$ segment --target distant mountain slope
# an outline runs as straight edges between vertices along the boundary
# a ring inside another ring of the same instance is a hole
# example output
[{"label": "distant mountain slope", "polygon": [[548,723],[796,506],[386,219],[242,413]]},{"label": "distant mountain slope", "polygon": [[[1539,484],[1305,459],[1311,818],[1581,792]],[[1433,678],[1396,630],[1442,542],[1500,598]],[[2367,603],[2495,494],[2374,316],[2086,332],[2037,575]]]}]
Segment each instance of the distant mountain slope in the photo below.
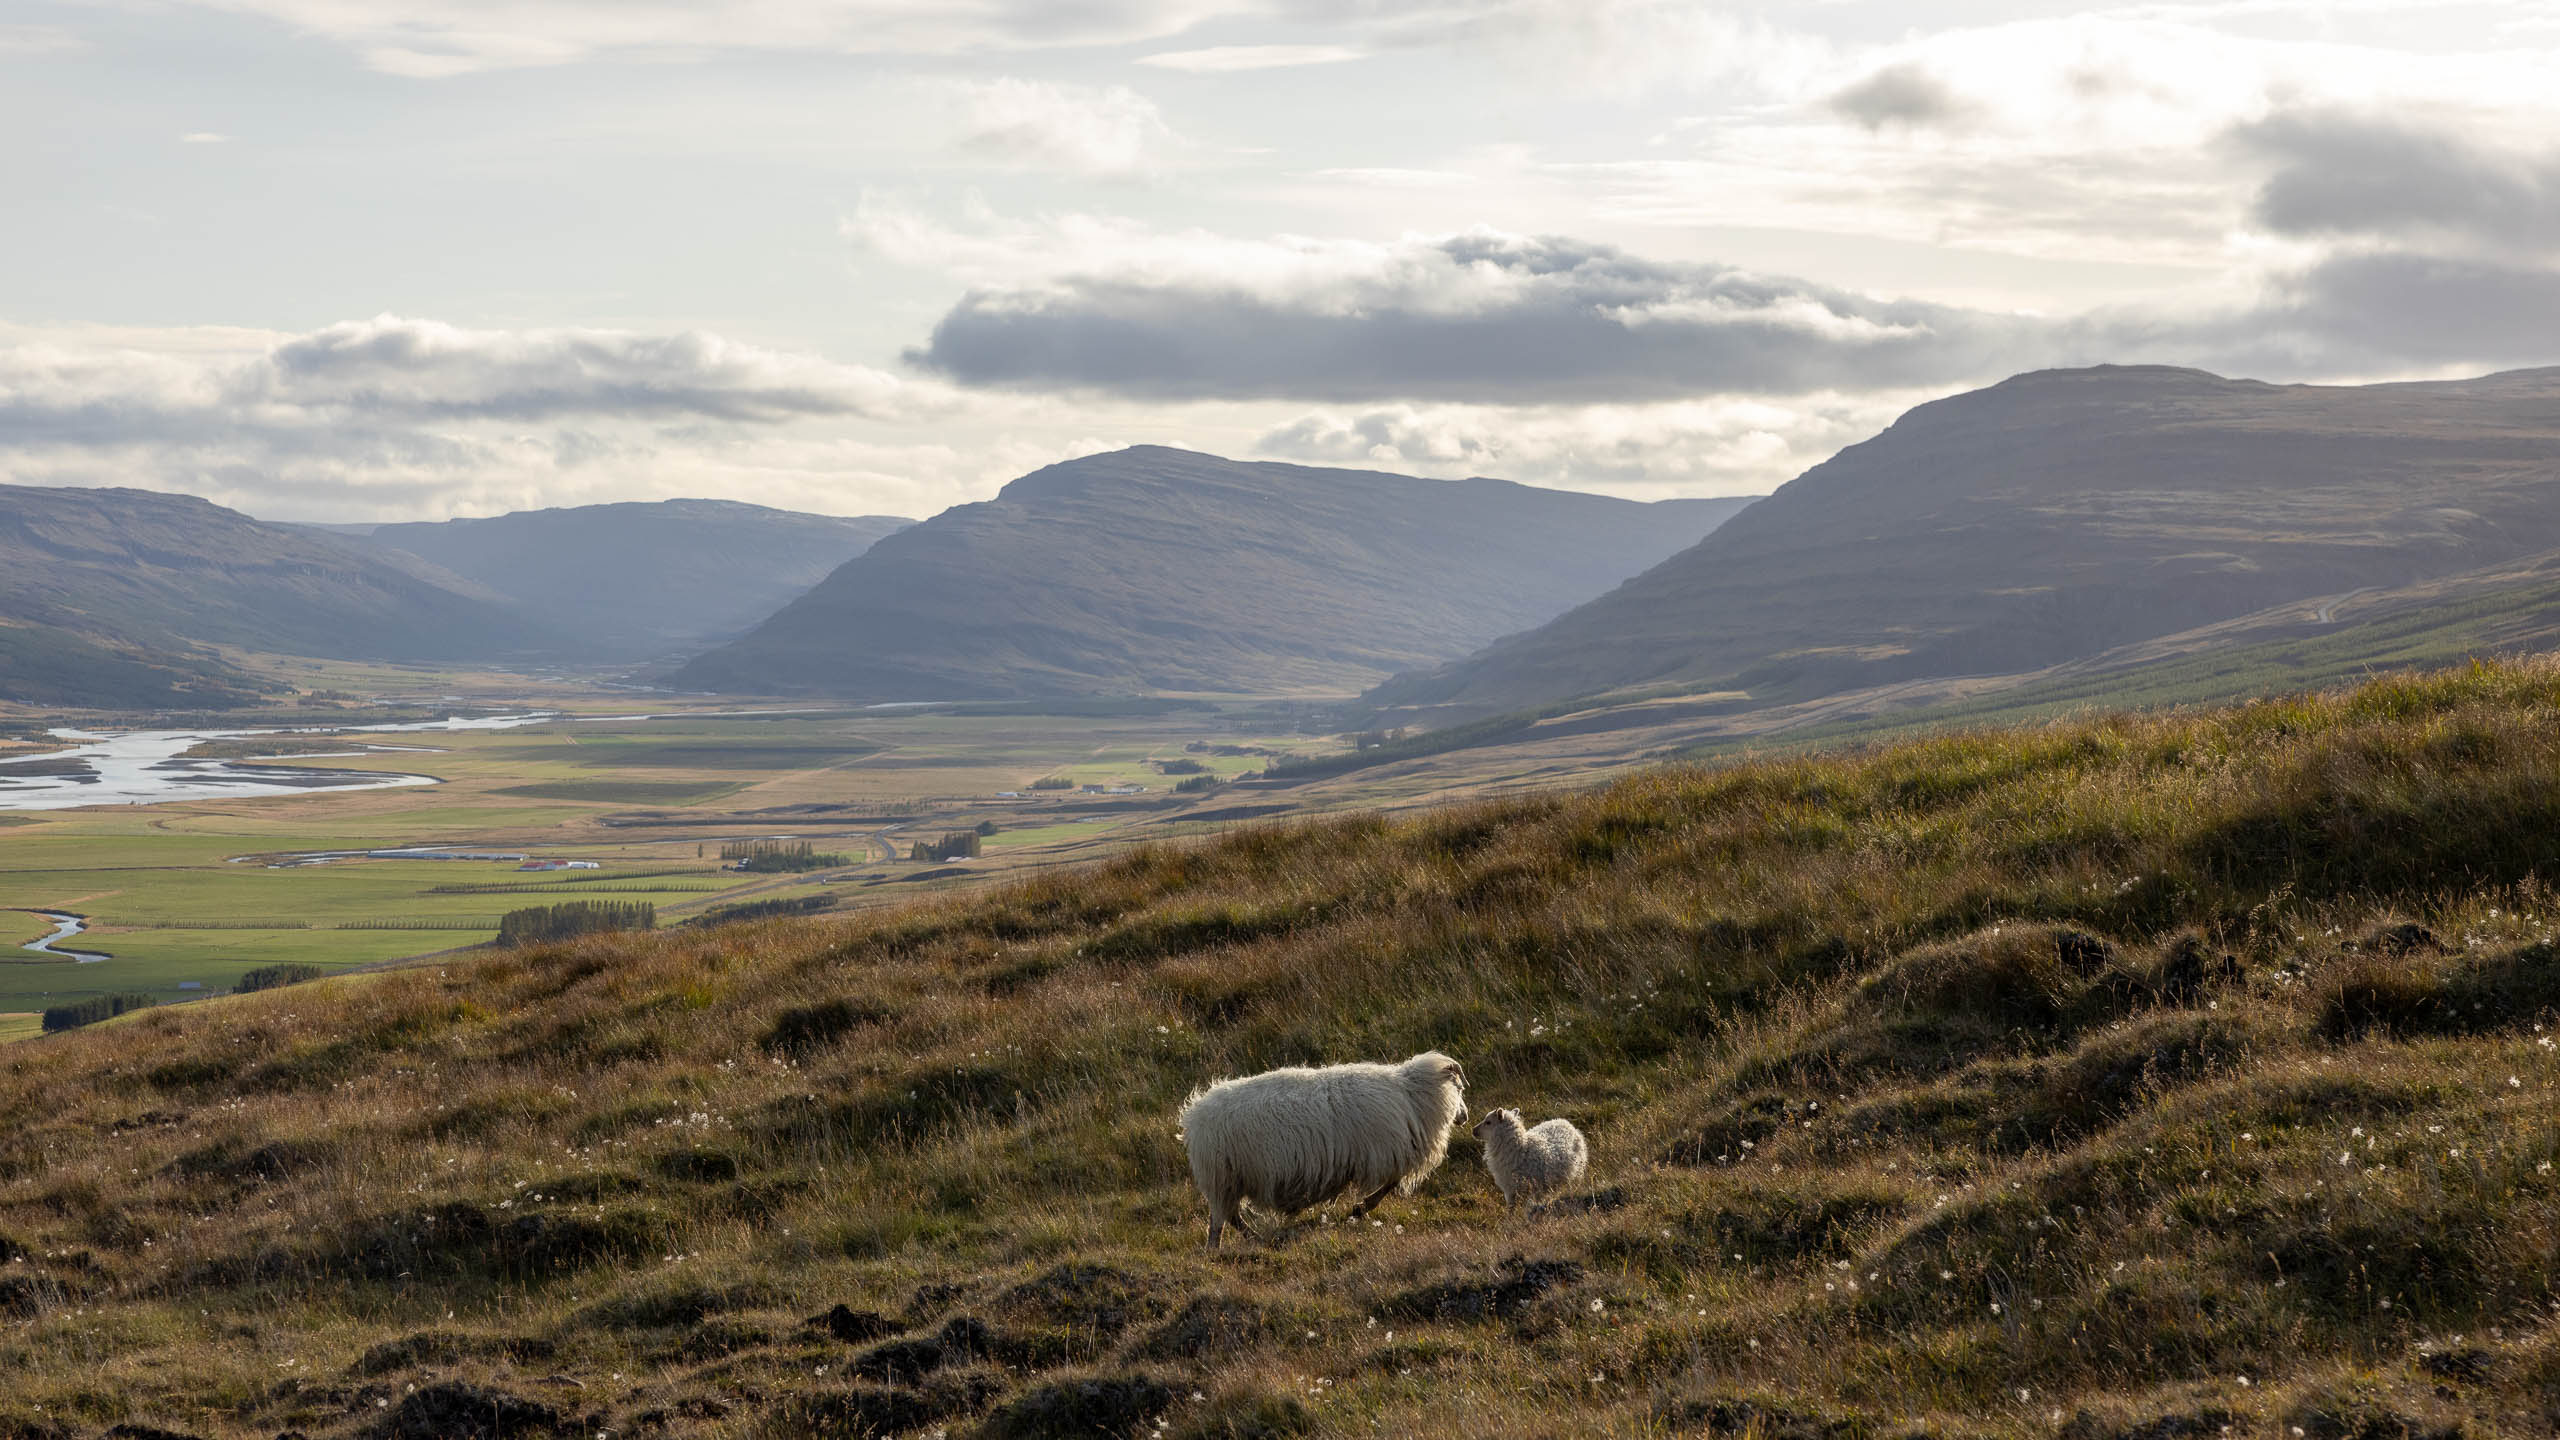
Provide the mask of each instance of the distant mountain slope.
[{"label": "distant mountain slope", "polygon": [[614,659],[642,659],[691,650],[733,637],[772,614],[882,537],[914,522],[896,516],[841,517],[800,513],[722,500],[680,499],[519,512],[487,518],[358,527],[371,542],[409,552],[512,599],[574,637],[579,653]]},{"label": "distant mountain slope", "polygon": [[0,702],[52,708],[221,710],[251,704],[284,687],[264,684],[208,653],[183,653],[160,648],[98,640],[65,628],[12,617],[0,620]]},{"label": "distant mountain slope", "polygon": [[1011,482],[994,501],[960,506],[882,541],[747,636],[680,669],[671,683],[697,689],[850,695],[886,701],[1173,691],[1284,693],[1356,688],[1396,669],[1451,656],[1552,616],[1696,540],[1748,501],[1635,502],[1482,479],[1454,481],[1241,461],[1148,445],[1055,465]]},{"label": "distant mountain slope", "polygon": [[1371,693],[1377,703],[1504,710],[1603,692],[1652,688],[1746,690],[1754,702],[1779,703],[1920,678],[2028,671],[2317,595],[2406,585],[2560,547],[2560,369],[2512,372],[2473,380],[2355,387],[2277,386],[2161,366],[2039,372],[1914,409],[1881,435],[1818,465],[1696,546],[1589,604],[1450,666],[1397,677]]},{"label": "distant mountain slope", "polygon": [[142,704],[153,687],[128,673],[85,689],[78,676],[99,650],[147,667],[172,669],[171,685],[208,697],[227,686],[253,688],[234,671],[190,650],[197,645],[220,645],[316,656],[423,661],[500,657],[548,648],[554,639],[499,598],[411,557],[388,555],[346,540],[264,523],[193,497],[138,490],[0,486],[0,619],[17,631],[0,650],[0,699],[43,691],[49,704]]},{"label": "distant mountain slope", "polygon": [[2197,629],[2117,648],[1988,686],[1954,681],[1937,697],[1921,691],[1850,707],[1841,717],[1788,728],[1790,742],[1892,734],[1918,727],[2013,723],[2094,708],[2145,707],[2224,702],[2352,682],[2385,671],[2560,650],[2560,550],[2457,575],[2299,602]]}]

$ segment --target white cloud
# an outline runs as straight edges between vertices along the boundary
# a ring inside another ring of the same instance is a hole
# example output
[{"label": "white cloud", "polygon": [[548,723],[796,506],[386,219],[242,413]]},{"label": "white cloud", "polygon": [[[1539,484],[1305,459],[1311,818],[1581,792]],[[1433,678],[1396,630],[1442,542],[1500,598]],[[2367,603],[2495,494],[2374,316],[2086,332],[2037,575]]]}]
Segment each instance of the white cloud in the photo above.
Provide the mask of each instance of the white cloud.
[{"label": "white cloud", "polygon": [[1583,158],[1561,171],[1582,184],[1596,220],[1661,227],[1748,225],[1851,235],[2060,261],[2221,268],[2243,257],[2252,175],[2220,137],[2283,112],[2330,109],[2438,117],[2470,136],[2530,145],[2560,129],[2560,52],[2524,48],[2428,49],[2246,33],[2230,6],[2165,6],[1971,26],[1922,26],[1892,43],[1779,45],[1794,62],[1728,76],[1711,95],[1717,106],[1665,127],[1651,155]]},{"label": "white cloud", "polygon": [[1224,73],[1342,63],[1367,58],[1371,52],[1361,47],[1329,44],[1265,44],[1223,46],[1157,53],[1138,58],[1140,64],[1193,73]]},{"label": "white cloud", "polygon": [[178,138],[180,143],[192,145],[207,145],[228,143],[232,137],[223,133],[198,131],[181,134]]},{"label": "white cloud", "polygon": [[1240,0],[1090,0],[1067,6],[1044,0],[969,0],[921,4],[908,0],[771,0],[767,3],[708,5],[683,0],[218,0],[198,2],[263,17],[345,44],[376,70],[412,77],[437,78],[488,70],[558,65],[615,57],[689,57],[732,51],[871,53],[952,53],[995,48],[1123,43],[1175,35],[1208,18],[1241,8]]},{"label": "white cloud", "polygon": [[[736,51],[936,54],[1159,42],[1214,20],[1297,22],[1331,27],[1448,30],[1451,11],[1441,0],[1144,0],[942,0],[770,0],[766,3],[707,5],[681,0],[197,0],[197,4],[264,17],[350,47],[373,69],[416,78],[438,78],[487,70],[560,65],[603,59],[689,57]],[[1353,58],[1366,47],[1327,43],[1210,47],[1149,57],[1150,63],[1197,70],[1245,69]]]},{"label": "white cloud", "polygon": [[1922,391],[1851,395],[1820,394],[1785,403],[1733,399],[1587,407],[1381,406],[1350,412],[1324,411],[1300,416],[1266,431],[1254,447],[1262,454],[1305,462],[1366,466],[1442,476],[1489,475],[1531,483],[1604,490],[1630,496],[1766,493],[1841,447],[1876,433],[1903,409],[1938,392]]},{"label": "white cloud", "polygon": [[85,42],[72,32],[57,26],[33,24],[0,24],[0,56],[60,54],[85,49]]},{"label": "white cloud", "polygon": [[1154,103],[1126,87],[1090,88],[1007,77],[985,82],[955,82],[963,112],[960,143],[964,149],[1016,166],[1053,170],[1094,177],[1133,176],[1159,168],[1180,148]]},{"label": "white cloud", "polygon": [[1472,184],[1472,177],[1460,172],[1445,170],[1385,167],[1335,167],[1313,171],[1313,178],[1358,186],[1393,189],[1445,189]]}]

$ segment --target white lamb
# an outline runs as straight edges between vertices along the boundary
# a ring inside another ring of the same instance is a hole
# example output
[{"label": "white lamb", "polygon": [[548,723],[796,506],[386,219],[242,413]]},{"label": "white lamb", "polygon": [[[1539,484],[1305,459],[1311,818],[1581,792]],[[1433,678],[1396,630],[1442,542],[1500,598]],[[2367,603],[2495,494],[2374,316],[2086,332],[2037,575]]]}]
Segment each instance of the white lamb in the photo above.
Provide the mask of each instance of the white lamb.
[{"label": "white lamb", "polygon": [[1517,1205],[1555,1196],[1585,1177],[1589,1151],[1583,1134],[1566,1119],[1552,1119],[1525,1130],[1518,1109],[1499,1109],[1490,1112],[1472,1128],[1482,1142],[1485,1162],[1504,1198],[1507,1212]]},{"label": "white lamb", "polygon": [[1179,1118],[1194,1177],[1209,1206],[1208,1245],[1215,1249],[1227,1224],[1252,1237],[1241,1215],[1243,1200],[1286,1218],[1355,1187],[1364,1194],[1350,1214],[1358,1219],[1395,1189],[1410,1194],[1444,1160],[1451,1131],[1466,1116],[1463,1067],[1446,1055],[1430,1051],[1398,1064],[1356,1063],[1317,1068],[1291,1067],[1208,1085],[1187,1099]]}]

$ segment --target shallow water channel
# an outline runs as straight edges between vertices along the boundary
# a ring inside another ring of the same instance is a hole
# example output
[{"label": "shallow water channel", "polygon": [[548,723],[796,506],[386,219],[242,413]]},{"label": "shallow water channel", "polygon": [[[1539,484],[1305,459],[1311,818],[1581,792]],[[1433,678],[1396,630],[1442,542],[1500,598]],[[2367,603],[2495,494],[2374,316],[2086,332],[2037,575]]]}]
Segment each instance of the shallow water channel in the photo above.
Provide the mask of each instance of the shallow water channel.
[{"label": "shallow water channel", "polygon": [[50,911],[31,911],[55,924],[55,930],[49,935],[22,945],[22,949],[52,957],[67,958],[82,964],[102,962],[113,957],[101,953],[65,948],[58,943],[84,932],[87,922],[82,916]]},{"label": "shallow water channel", "polygon": [[[102,732],[57,728],[50,733],[72,748],[41,756],[0,763],[0,811],[62,809],[98,805],[145,805],[206,798],[234,798],[318,792],[427,786],[440,783],[434,776],[270,763],[287,758],[183,759],[185,752],[203,741],[314,734],[428,733],[502,729],[556,719],[543,713],[325,729],[161,730]],[[347,755],[380,753],[351,742]]]}]

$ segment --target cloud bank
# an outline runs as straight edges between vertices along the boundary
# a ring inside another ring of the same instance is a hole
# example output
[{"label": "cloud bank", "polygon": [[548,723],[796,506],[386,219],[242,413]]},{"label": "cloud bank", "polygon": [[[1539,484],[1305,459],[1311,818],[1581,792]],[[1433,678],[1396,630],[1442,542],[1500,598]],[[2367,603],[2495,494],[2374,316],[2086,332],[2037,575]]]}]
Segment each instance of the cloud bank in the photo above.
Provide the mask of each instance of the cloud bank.
[{"label": "cloud bank", "polygon": [[1604,245],[1483,231],[1370,246],[1276,245],[1226,274],[1067,274],[1045,285],[973,290],[944,315],[908,362],[966,385],[1093,390],[1146,398],[1419,399],[1553,403],[1926,385],[1959,379],[2034,347],[2039,328],[2027,321],[1917,302],[1892,302],[1726,266],[1648,261]]},{"label": "cloud bank", "polygon": [[2220,143],[2258,186],[2249,210],[2274,262],[2210,298],[2051,316],[1892,298],[1717,263],[1655,260],[1575,237],[1511,235],[1488,229],[1375,243],[1146,233],[1076,219],[953,235],[907,217],[858,230],[858,238],[913,256],[937,253],[974,282],[904,359],[963,386],[1176,400],[1234,399],[1532,405],[1625,403],[1947,387],[2053,365],[2151,360],[2282,379],[2367,376],[2454,365],[2511,366],[2560,361],[2560,151],[2508,151],[2418,120],[2315,109],[2230,126]]},{"label": "cloud bank", "polygon": [[322,518],[343,516],[348,502],[430,513],[515,497],[692,471],[696,494],[709,476],[767,465],[792,447],[826,443],[794,436],[803,421],[894,421],[929,416],[950,403],[931,387],[873,370],[692,333],[657,335],[601,330],[476,331],[425,320],[388,316],[292,335],[187,332],[103,345],[91,337],[0,340],[0,477],[34,483],[136,483],[212,495],[260,514],[304,514],[317,497],[340,499]]}]

